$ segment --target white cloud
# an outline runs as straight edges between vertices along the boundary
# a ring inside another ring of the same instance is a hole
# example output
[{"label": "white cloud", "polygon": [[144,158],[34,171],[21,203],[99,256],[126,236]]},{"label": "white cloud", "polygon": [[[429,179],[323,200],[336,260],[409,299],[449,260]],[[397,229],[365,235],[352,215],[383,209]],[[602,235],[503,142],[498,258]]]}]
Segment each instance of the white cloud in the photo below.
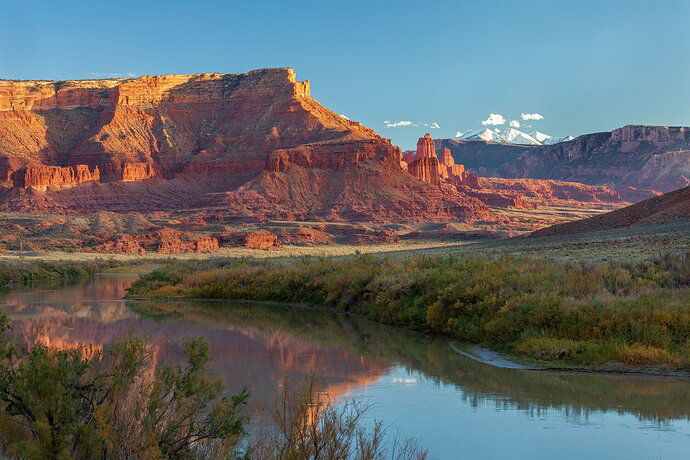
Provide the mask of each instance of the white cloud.
[{"label": "white cloud", "polygon": [[521,125],[519,121],[515,120],[511,120],[509,123],[510,126],[515,128],[519,128]]},{"label": "white cloud", "polygon": [[493,125],[501,125],[505,124],[506,120],[502,115],[498,114],[491,113],[487,119],[481,122],[482,126]]},{"label": "white cloud", "polygon": [[429,126],[430,129],[440,129],[440,127],[438,123],[436,122],[432,122]]},{"label": "white cloud", "polygon": [[542,120],[544,119],[543,115],[542,115],[538,113],[531,113],[533,114],[527,113],[522,113],[521,116],[522,120]]},{"label": "white cloud", "polygon": [[384,124],[387,128],[406,127],[407,127],[411,126],[416,128],[417,124],[411,121],[406,120],[396,121],[398,122],[393,122],[386,120],[385,119]]}]

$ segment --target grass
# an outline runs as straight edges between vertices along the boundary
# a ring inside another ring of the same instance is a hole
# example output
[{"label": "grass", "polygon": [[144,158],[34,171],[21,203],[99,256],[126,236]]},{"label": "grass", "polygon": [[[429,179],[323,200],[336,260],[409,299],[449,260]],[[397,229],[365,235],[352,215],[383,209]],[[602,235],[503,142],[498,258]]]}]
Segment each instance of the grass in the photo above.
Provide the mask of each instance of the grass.
[{"label": "grass", "polygon": [[196,253],[162,254],[151,252],[144,255],[108,254],[89,252],[69,252],[57,250],[20,251],[0,253],[0,262],[24,261],[28,260],[69,261],[99,260],[105,257],[124,263],[156,262],[174,260],[197,260],[227,258],[268,259],[292,258],[309,256],[320,257],[331,257],[346,256],[361,253],[404,253],[434,249],[449,250],[466,243],[452,242],[424,242],[407,242],[360,245],[331,244],[327,245],[301,246],[286,245],[268,250],[241,248],[243,247],[224,247],[217,251],[210,253]]},{"label": "grass", "polygon": [[309,258],[278,261],[199,261],[174,263],[145,275],[130,288],[130,297],[228,299],[310,304],[365,316],[380,322],[481,344],[534,359],[591,365],[615,361],[633,365],[659,364],[690,368],[690,257],[689,253],[667,256],[636,263],[575,264],[554,260],[518,257],[488,258],[423,256],[402,258],[361,255],[343,259]]}]

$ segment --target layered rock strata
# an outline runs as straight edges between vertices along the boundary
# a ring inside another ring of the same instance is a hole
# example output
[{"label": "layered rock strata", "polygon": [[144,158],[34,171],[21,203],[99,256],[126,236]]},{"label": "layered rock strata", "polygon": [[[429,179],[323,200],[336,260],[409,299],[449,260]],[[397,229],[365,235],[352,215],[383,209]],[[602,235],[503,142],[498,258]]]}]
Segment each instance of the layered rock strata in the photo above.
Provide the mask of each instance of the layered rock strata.
[{"label": "layered rock strata", "polygon": [[[426,185],[413,181],[402,167],[402,151],[370,129],[326,109],[310,96],[310,82],[297,82],[293,69],[261,69],[243,74],[207,74],[152,76],[126,79],[63,81],[0,81],[0,209],[43,212],[150,211],[195,208],[227,208],[237,219],[298,218],[345,220],[432,220],[489,218],[488,210],[479,200],[459,193],[429,191]],[[426,155],[434,154],[431,144]]]},{"label": "layered rock strata", "polygon": [[[233,220],[262,221],[272,219],[345,222],[355,220],[375,222],[469,220],[497,221],[489,206],[523,206],[517,195],[482,189],[477,176],[466,171],[451,151],[440,149],[438,157],[429,134],[420,139],[416,155],[402,155],[400,149],[368,128],[328,110],[310,96],[310,82],[298,82],[292,69],[260,69],[244,74],[207,74],[150,76],[127,79],[63,81],[0,81],[0,210],[60,213],[84,213],[104,210],[122,212],[152,212],[199,208],[211,213],[223,210]],[[136,251],[136,246],[124,240],[116,245]]]},{"label": "layered rock strata", "polygon": [[426,135],[418,140],[416,154],[414,160],[408,164],[408,169],[411,174],[424,182],[436,185],[439,185],[442,179],[441,169],[434,147],[434,142],[431,138],[428,132]]},{"label": "layered rock strata", "polygon": [[40,191],[44,191],[51,187],[68,187],[87,182],[100,181],[100,172],[98,167],[91,168],[86,165],[81,165],[62,167],[57,166],[35,165],[28,165],[17,170],[12,170],[6,171],[4,175],[7,179],[5,183],[12,187],[32,188]]}]

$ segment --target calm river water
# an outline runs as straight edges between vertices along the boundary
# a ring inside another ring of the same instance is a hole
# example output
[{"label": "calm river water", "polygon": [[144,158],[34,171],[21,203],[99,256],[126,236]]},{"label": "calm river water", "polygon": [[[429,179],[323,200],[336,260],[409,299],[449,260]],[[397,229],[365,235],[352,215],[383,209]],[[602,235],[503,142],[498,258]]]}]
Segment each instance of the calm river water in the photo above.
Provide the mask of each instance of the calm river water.
[{"label": "calm river water", "polygon": [[13,318],[13,332],[30,342],[40,339],[53,346],[67,348],[89,344],[105,348],[128,333],[147,336],[155,346],[155,357],[162,362],[177,362],[185,357],[180,343],[188,336],[203,336],[208,340],[214,359],[212,365],[214,372],[224,377],[232,391],[247,385],[252,393],[249,411],[256,416],[263,407],[271,407],[283,385],[316,374],[333,398],[360,397],[374,406],[369,415],[396,429],[402,437],[416,436],[436,459],[690,459],[690,382],[499,369],[475,362],[453,352],[446,341],[384,327],[370,322],[302,308],[222,303],[126,303],[121,300],[136,275],[112,274],[75,286],[56,289],[31,288],[13,291],[0,296],[0,307]]}]

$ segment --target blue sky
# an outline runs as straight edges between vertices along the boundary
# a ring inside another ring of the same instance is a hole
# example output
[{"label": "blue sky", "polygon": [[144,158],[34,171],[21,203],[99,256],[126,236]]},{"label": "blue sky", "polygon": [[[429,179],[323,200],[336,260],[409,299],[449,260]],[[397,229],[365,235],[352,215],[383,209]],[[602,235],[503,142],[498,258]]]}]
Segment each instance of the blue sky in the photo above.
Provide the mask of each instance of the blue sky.
[{"label": "blue sky", "polygon": [[[478,129],[491,112],[520,121],[520,113],[541,113],[545,119],[531,123],[535,129],[558,136],[608,130],[630,123],[690,126],[690,0],[470,1],[216,1],[30,1],[0,0],[0,78],[25,79],[71,79],[101,76],[215,72],[235,73],[263,67],[295,67],[299,79],[312,80],[312,95],[333,110],[370,126],[402,147],[410,147],[425,130],[424,124],[437,123],[441,128],[432,130],[434,137],[453,137],[457,130]],[[385,121],[413,121],[417,126],[386,128]]]}]

